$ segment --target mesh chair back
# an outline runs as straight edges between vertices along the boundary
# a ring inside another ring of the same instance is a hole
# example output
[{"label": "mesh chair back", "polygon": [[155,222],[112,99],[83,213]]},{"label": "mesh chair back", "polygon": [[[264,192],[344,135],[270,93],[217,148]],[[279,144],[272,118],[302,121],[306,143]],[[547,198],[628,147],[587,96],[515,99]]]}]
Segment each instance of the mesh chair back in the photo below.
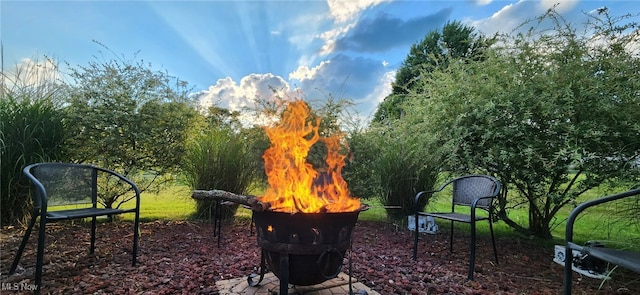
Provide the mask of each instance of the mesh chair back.
[{"label": "mesh chair back", "polygon": [[[96,188],[97,171],[90,166],[58,163],[45,163],[33,166],[29,172],[43,185],[47,196],[47,206],[54,206],[74,204],[95,204],[97,199]],[[39,209],[41,205],[41,198],[40,191],[36,189],[34,192],[34,205]]]},{"label": "mesh chair back", "polygon": [[[500,187],[499,189],[498,181],[491,177],[482,175],[474,175],[470,176],[467,176],[456,179],[453,183],[453,203],[456,205],[471,206],[473,199],[479,197],[494,196],[498,194]],[[488,209],[491,205],[492,199],[482,199],[477,203],[477,207]]]}]

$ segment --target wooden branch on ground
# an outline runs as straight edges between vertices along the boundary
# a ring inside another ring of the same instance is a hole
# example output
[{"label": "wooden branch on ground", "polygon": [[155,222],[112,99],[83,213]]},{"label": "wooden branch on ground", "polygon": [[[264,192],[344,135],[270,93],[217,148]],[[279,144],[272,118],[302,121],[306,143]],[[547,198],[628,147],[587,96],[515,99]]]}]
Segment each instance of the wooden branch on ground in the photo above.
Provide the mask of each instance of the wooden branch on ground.
[{"label": "wooden branch on ground", "polygon": [[266,202],[262,202],[258,200],[255,196],[251,196],[235,194],[227,191],[219,190],[194,190],[192,194],[192,198],[198,200],[216,200],[218,199],[232,202],[248,206],[251,210],[255,211],[260,212],[270,209],[270,203]]}]

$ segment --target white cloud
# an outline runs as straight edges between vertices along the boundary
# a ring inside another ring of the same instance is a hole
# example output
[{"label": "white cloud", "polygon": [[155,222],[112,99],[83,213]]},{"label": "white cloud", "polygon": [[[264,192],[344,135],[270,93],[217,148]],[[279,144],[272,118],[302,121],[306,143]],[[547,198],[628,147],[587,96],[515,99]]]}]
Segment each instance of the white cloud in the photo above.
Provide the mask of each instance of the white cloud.
[{"label": "white cloud", "polygon": [[[281,77],[271,74],[253,74],[245,76],[238,83],[229,77],[219,80],[207,89],[191,95],[200,101],[200,106],[205,109],[211,106],[215,106],[228,109],[232,111],[242,111],[243,115],[241,119],[245,124],[262,121],[247,111],[256,108],[256,98],[270,100],[276,97],[307,99],[311,101],[320,101],[329,97],[352,100],[355,105],[355,109],[363,122],[367,123],[378,105],[391,91],[391,84],[395,78],[395,72],[387,70],[388,63],[380,61],[359,58],[355,59],[342,55],[330,60],[322,61],[315,67],[301,66],[288,75],[289,82]],[[291,87],[292,83],[300,83],[299,87]],[[275,88],[277,93],[272,92]]]},{"label": "white cloud", "polygon": [[367,96],[366,101],[374,102],[376,106],[384,100],[387,96],[391,94],[392,90],[392,83],[395,82],[396,71],[391,71],[385,73],[379,80],[375,88],[372,93]]},{"label": "white cloud", "polygon": [[326,15],[303,15],[294,18],[286,23],[286,33],[288,37],[288,42],[298,49],[306,49],[314,45],[314,41],[317,39],[316,33],[323,30],[327,19]]},{"label": "white cloud", "polygon": [[508,4],[488,18],[470,22],[479,31],[485,34],[490,35],[500,32],[503,33],[508,33],[519,25],[524,21],[522,14],[523,10],[521,8],[524,2],[520,2],[513,4]]},{"label": "white cloud", "polygon": [[289,74],[289,80],[293,79],[301,81],[309,80],[313,79],[317,75],[321,68],[325,67],[326,66],[331,62],[329,61],[322,61],[318,66],[310,68],[307,66],[300,66],[293,72]]},{"label": "white cloud", "polygon": [[33,60],[29,58],[24,58],[12,68],[4,72],[3,81],[8,88],[18,87],[16,88],[33,87],[37,87],[41,88],[60,81],[61,76],[56,62],[48,58],[43,61],[37,60]]},{"label": "white cloud", "polygon": [[467,20],[467,22],[474,26],[478,31],[488,35],[496,33],[510,33],[524,22],[540,16],[545,13],[548,9],[555,7],[555,11],[562,14],[572,11],[578,5],[578,0],[546,0],[538,1],[520,0],[518,2],[506,5],[501,9],[488,18],[479,20],[471,21]]},{"label": "white cloud", "polygon": [[297,65],[310,65],[314,63],[318,57],[318,47],[322,46],[323,41],[318,32],[326,31],[329,25],[328,23],[329,17],[325,14],[320,14],[316,15],[305,15],[296,17],[288,22],[286,25],[286,33],[285,33],[288,43],[298,50],[300,54],[297,60]]},{"label": "white cloud", "polygon": [[315,37],[321,38],[325,42],[320,50],[320,55],[327,55],[334,51],[337,40],[345,35],[355,26],[355,22],[341,27],[337,27],[333,29],[320,34]]},{"label": "white cloud", "polygon": [[291,92],[289,84],[283,79],[270,73],[265,74],[251,74],[242,78],[239,84],[229,77],[218,80],[215,85],[211,85],[208,89],[192,94],[200,101],[200,106],[206,109],[214,105],[220,107],[229,109],[231,111],[241,111],[255,107],[256,99],[264,99],[268,100],[273,99],[276,94],[285,96]]},{"label": "white cloud", "polygon": [[338,23],[342,23],[349,22],[358,17],[360,13],[368,8],[389,0],[359,0],[355,1],[351,0],[347,1],[341,0],[327,0],[327,2],[331,15]]},{"label": "white cloud", "polygon": [[569,11],[571,10],[578,5],[579,0],[541,0],[540,2],[540,6],[541,10],[545,11],[555,6],[556,8],[556,12],[560,13],[564,13]]},{"label": "white cloud", "polygon": [[354,27],[363,11],[369,8],[392,0],[359,0],[355,1],[333,0],[326,0],[329,8],[329,13],[334,20],[336,25],[331,29],[315,36],[325,41],[320,51],[320,55],[324,56],[329,54],[334,51],[336,40],[345,35]]},{"label": "white cloud", "polygon": [[355,105],[355,111],[365,116],[370,116],[374,111],[378,103],[391,92],[391,84],[395,78],[395,72],[390,72],[385,62],[373,59],[361,58],[355,58],[344,55],[336,55],[332,59],[321,62],[318,66],[313,67],[301,66],[289,75],[289,80],[299,82],[300,88],[310,100],[321,100],[330,96],[334,98],[351,100]]},{"label": "white cloud", "polygon": [[359,105],[358,107],[361,111],[363,115],[368,115],[369,117],[373,115],[377,107],[384,99],[386,97],[391,94],[392,90],[392,83],[395,82],[396,71],[390,71],[381,76],[377,82],[374,89],[363,99],[354,101]]}]

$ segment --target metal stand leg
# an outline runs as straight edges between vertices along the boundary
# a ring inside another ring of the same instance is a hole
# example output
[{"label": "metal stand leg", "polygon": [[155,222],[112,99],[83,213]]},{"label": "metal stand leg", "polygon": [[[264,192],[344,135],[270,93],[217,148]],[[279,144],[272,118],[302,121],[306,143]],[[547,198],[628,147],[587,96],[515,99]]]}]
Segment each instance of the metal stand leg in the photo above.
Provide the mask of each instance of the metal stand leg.
[{"label": "metal stand leg", "polygon": [[281,254],[280,259],[280,291],[279,295],[287,295],[288,293],[288,288],[289,266],[289,254]]},{"label": "metal stand leg", "polygon": [[214,225],[214,237],[217,237],[217,244],[218,248],[220,247],[221,231],[221,222],[222,216],[221,207],[221,203],[219,199],[216,199],[213,217]]},{"label": "metal stand leg", "polygon": [[255,287],[259,285],[262,280],[263,280],[266,269],[265,260],[265,254],[264,250],[262,250],[261,255],[260,272],[258,281],[257,281],[252,280],[258,275],[253,273],[247,277],[247,282],[251,287]]},{"label": "metal stand leg", "polygon": [[368,295],[368,292],[364,290],[359,290],[355,293],[353,292],[352,283],[352,253],[353,253],[352,249],[352,245],[350,242],[349,249],[349,294],[352,295],[356,294],[361,295]]},{"label": "metal stand leg", "polygon": [[352,284],[352,245],[350,242],[349,251],[349,289],[349,294],[351,295],[355,294],[353,293]]}]

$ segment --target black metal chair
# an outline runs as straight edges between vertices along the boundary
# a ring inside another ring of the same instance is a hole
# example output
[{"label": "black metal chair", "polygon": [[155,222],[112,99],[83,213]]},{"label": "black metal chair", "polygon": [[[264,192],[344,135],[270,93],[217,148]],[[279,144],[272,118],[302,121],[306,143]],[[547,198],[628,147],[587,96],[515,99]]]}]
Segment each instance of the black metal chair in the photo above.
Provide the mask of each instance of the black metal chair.
[{"label": "black metal chair", "polygon": [[[469,280],[473,280],[476,249],[476,221],[488,220],[495,259],[498,264],[498,259],[493,230],[491,216],[493,209],[493,201],[499,194],[501,190],[501,183],[496,179],[490,176],[484,175],[467,175],[448,181],[436,190],[430,191],[422,191],[416,194],[415,199],[416,212],[415,213],[415,230],[413,254],[413,259],[417,260],[418,234],[419,236],[418,223],[419,216],[429,216],[451,221],[449,250],[452,251],[453,240],[454,222],[458,222],[469,223],[471,227],[470,253],[470,259],[468,276]],[[450,185],[452,185],[452,208],[450,212],[420,212],[418,206],[420,198],[442,191]],[[456,208],[460,206],[470,207],[470,214],[456,212]],[[476,209],[481,209],[488,214],[477,214]]]},{"label": "black metal chair", "polygon": [[640,196],[640,188],[629,191],[599,198],[582,203],[572,210],[567,220],[565,238],[566,238],[565,257],[564,282],[564,294],[571,295],[572,283],[573,251],[578,251],[583,255],[589,255],[593,257],[619,266],[633,271],[640,274],[640,252],[609,248],[583,246],[573,243],[574,224],[579,215],[587,208],[629,197],[636,197]]},{"label": "black metal chair", "polygon": [[[23,170],[24,175],[30,180],[32,187],[33,210],[29,224],[13,262],[9,274],[14,274],[37,218],[40,217],[38,232],[38,239],[35,278],[35,293],[39,293],[41,288],[43,260],[45,243],[45,229],[47,223],[65,220],[91,218],[91,234],[90,253],[94,252],[95,247],[96,221],[98,216],[110,216],[125,213],[135,213],[134,226],[132,260],[132,265],[136,266],[136,259],[138,243],[140,197],[140,191],[134,183],[123,176],[113,171],[89,165],[64,163],[40,163],[27,166]],[[135,201],[135,207],[126,209],[108,208],[98,208],[97,198],[101,188],[106,185],[112,188],[116,183],[127,200]]]}]

